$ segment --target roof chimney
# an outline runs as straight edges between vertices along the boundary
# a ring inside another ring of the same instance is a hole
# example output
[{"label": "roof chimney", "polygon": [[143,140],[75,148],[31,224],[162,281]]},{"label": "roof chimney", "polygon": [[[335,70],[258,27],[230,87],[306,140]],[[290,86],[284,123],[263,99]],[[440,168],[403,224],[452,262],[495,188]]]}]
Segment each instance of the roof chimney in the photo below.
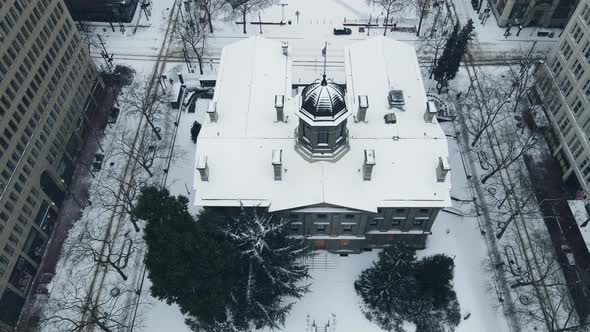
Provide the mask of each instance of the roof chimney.
[{"label": "roof chimney", "polygon": [[359,103],[358,107],[358,111],[356,119],[357,122],[366,122],[366,113],[369,106],[368,97],[369,96],[363,95],[359,95],[358,98]]},{"label": "roof chimney", "polygon": [[218,114],[216,110],[217,105],[217,101],[213,101],[207,111],[207,112],[212,123],[217,122],[218,116]]},{"label": "roof chimney", "polygon": [[282,150],[278,150],[276,149],[272,151],[272,163],[274,171],[274,181],[278,181],[282,180]]},{"label": "roof chimney", "polygon": [[276,115],[276,121],[279,122],[285,122],[284,119],[284,106],[285,96],[283,95],[275,95],[275,100],[274,98],[275,103]]},{"label": "roof chimney", "polygon": [[444,182],[447,174],[450,170],[450,166],[447,157],[439,157],[439,162],[436,170],[437,176],[437,181],[440,182]]},{"label": "roof chimney", "polygon": [[208,180],[209,170],[207,162],[207,156],[200,155],[198,160],[197,163],[197,170],[199,171],[200,175],[202,181],[207,182]]},{"label": "roof chimney", "polygon": [[426,106],[426,111],[424,115],[424,118],[427,123],[432,123],[438,111],[436,106],[434,102],[432,101],[427,101]]},{"label": "roof chimney", "polygon": [[282,44],[282,54],[286,56],[288,55],[288,43],[287,41],[283,41]]},{"label": "roof chimney", "polygon": [[363,175],[363,180],[366,181],[371,181],[372,171],[375,164],[375,155],[374,150],[364,150],[364,154]]}]

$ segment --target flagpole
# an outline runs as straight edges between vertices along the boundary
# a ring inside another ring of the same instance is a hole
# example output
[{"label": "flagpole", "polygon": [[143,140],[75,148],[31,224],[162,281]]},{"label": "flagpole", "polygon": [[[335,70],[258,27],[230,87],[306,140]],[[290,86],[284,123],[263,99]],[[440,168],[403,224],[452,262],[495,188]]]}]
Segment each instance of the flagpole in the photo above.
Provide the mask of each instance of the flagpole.
[{"label": "flagpole", "polygon": [[325,79],[326,73],[326,66],[327,50],[327,40],[325,43],[324,51],[325,49],[324,60],[324,71],[323,75]]}]

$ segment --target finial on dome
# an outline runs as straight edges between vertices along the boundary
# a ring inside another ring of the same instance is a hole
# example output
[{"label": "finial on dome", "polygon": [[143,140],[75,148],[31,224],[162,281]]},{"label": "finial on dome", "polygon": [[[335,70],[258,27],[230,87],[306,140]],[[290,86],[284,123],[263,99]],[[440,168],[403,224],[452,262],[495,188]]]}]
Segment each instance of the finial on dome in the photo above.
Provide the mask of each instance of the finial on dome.
[{"label": "finial on dome", "polygon": [[322,87],[323,86],[326,86],[327,85],[327,81],[326,76],[327,75],[323,74],[323,78],[321,82]]}]

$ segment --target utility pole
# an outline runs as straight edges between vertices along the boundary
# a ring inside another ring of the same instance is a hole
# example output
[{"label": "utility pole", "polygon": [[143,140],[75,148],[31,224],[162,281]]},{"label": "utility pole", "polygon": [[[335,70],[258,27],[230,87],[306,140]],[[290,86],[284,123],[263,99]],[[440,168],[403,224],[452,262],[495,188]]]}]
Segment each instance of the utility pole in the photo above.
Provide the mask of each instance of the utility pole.
[{"label": "utility pole", "polygon": [[[263,34],[262,25],[261,14],[259,11],[259,26],[260,34]],[[245,25],[245,22],[244,23]]]},{"label": "utility pole", "polygon": [[369,22],[367,28],[367,36],[370,36],[370,30],[372,18],[372,14],[370,14]]},{"label": "utility pole", "polygon": [[113,56],[114,54],[109,55],[101,36],[99,35],[101,34],[97,34],[98,37],[102,48],[101,53],[101,55],[105,62],[107,66],[107,70],[110,71],[112,70],[112,66]]}]

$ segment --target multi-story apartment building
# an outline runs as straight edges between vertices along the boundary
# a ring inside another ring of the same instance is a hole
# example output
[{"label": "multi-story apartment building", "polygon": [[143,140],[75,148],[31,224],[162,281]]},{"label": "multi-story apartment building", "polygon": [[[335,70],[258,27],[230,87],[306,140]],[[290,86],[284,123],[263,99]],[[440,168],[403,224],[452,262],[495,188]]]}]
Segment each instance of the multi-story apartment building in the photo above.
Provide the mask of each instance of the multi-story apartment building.
[{"label": "multi-story apartment building", "polygon": [[488,5],[495,16],[499,26],[510,26],[514,25],[552,27],[564,27],[567,23],[569,19],[576,7],[577,0],[488,0]]},{"label": "multi-story apartment building", "polygon": [[0,329],[8,330],[16,321],[37,270],[59,209],[67,192],[67,186],[72,177],[76,156],[88,133],[88,119],[94,115],[97,100],[102,92],[103,87],[97,71],[66,7],[62,0],[1,0],[0,5],[0,287]]},{"label": "multi-story apartment building", "polygon": [[590,47],[590,0],[581,0],[577,8],[562,35],[558,45],[539,70],[537,83],[533,92],[542,106],[553,130],[548,143],[562,170],[564,180],[577,180],[580,188],[590,194]]},{"label": "multi-story apartment building", "polygon": [[385,37],[377,37],[355,44],[344,50],[345,67],[330,70],[329,75],[344,77],[338,83],[324,77],[302,83],[292,77],[306,74],[293,65],[288,44],[257,37],[253,37],[223,48],[214,97],[198,139],[194,187],[197,206],[222,207],[230,211],[244,206],[259,207],[289,220],[292,235],[307,238],[314,248],[346,253],[385,246],[394,241],[405,241],[417,247],[424,247],[434,221],[441,209],[451,205],[450,190],[451,183],[446,136],[436,118],[436,107],[428,102],[414,47]]}]

